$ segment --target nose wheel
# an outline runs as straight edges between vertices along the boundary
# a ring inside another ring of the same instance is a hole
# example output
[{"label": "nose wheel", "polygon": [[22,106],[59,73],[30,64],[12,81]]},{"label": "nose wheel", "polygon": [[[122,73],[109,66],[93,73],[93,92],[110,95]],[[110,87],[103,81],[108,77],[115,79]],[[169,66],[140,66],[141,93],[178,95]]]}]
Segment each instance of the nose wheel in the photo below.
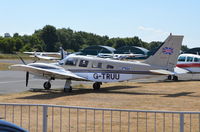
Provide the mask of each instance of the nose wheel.
[{"label": "nose wheel", "polygon": [[51,87],[51,83],[48,81],[44,83],[43,86],[45,90],[49,90]]},{"label": "nose wheel", "polygon": [[102,84],[101,82],[95,82],[93,85],[93,89],[95,90],[99,90]]}]

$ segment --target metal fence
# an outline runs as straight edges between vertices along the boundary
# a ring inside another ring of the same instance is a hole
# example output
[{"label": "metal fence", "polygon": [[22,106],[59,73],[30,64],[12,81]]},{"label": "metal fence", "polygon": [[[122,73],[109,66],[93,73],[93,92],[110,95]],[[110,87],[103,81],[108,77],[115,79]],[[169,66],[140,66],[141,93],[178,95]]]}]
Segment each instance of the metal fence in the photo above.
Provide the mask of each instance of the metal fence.
[{"label": "metal fence", "polygon": [[133,110],[111,109],[98,108],[76,107],[69,106],[49,105],[15,104],[0,104],[0,117],[3,119],[16,124],[32,132],[85,132],[134,132],[200,132],[200,112],[185,112],[163,111],[153,111]]}]

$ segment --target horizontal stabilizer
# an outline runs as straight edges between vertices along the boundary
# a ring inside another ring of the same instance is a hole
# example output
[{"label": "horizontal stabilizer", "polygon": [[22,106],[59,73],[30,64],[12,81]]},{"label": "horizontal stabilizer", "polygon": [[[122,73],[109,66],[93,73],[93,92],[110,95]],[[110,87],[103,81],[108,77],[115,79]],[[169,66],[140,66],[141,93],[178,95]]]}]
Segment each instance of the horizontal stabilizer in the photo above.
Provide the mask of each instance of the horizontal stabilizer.
[{"label": "horizontal stabilizer", "polygon": [[174,75],[174,72],[173,72],[166,70],[151,70],[149,71],[155,74],[164,75]]},{"label": "horizontal stabilizer", "polygon": [[191,72],[182,68],[176,67],[175,66],[174,71],[176,75],[180,74],[184,74],[189,73]]}]

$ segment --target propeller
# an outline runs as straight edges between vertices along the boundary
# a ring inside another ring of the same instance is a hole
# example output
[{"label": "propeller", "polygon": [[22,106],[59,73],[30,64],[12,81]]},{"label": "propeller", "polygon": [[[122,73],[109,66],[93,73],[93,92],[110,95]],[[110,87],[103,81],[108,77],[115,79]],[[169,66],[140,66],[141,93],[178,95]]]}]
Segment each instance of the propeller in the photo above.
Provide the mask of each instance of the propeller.
[{"label": "propeller", "polygon": [[29,76],[29,72],[26,72],[26,88],[28,86]]},{"label": "propeller", "polygon": [[[29,72],[26,72],[26,88],[28,86],[29,76]],[[16,52],[15,54],[17,55],[24,65],[27,65],[24,60],[23,60],[21,56],[19,56]]]},{"label": "propeller", "polygon": [[17,55],[24,65],[26,65],[25,61],[23,60],[21,56],[19,56],[16,52],[15,54]]}]

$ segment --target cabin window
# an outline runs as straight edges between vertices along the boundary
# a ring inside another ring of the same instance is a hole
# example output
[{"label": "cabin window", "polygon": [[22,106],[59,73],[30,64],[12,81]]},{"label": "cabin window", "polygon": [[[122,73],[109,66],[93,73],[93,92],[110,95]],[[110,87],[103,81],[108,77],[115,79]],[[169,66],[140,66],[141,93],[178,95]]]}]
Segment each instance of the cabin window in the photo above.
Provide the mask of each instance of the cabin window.
[{"label": "cabin window", "polygon": [[85,60],[81,60],[79,64],[80,67],[87,67],[89,61]]},{"label": "cabin window", "polygon": [[185,62],[186,57],[184,56],[180,56],[178,59],[179,62]]},{"label": "cabin window", "polygon": [[67,59],[65,63],[65,65],[74,65],[75,66],[77,62],[77,59]]},{"label": "cabin window", "polygon": [[107,65],[107,69],[113,69],[114,67],[115,66],[109,65]]},{"label": "cabin window", "polygon": [[92,66],[92,68],[102,68],[102,63],[93,63]]},{"label": "cabin window", "polygon": [[199,62],[199,59],[195,57],[194,60],[194,62]]},{"label": "cabin window", "polygon": [[187,62],[192,62],[193,61],[193,57],[189,57],[188,55],[187,60]]}]

